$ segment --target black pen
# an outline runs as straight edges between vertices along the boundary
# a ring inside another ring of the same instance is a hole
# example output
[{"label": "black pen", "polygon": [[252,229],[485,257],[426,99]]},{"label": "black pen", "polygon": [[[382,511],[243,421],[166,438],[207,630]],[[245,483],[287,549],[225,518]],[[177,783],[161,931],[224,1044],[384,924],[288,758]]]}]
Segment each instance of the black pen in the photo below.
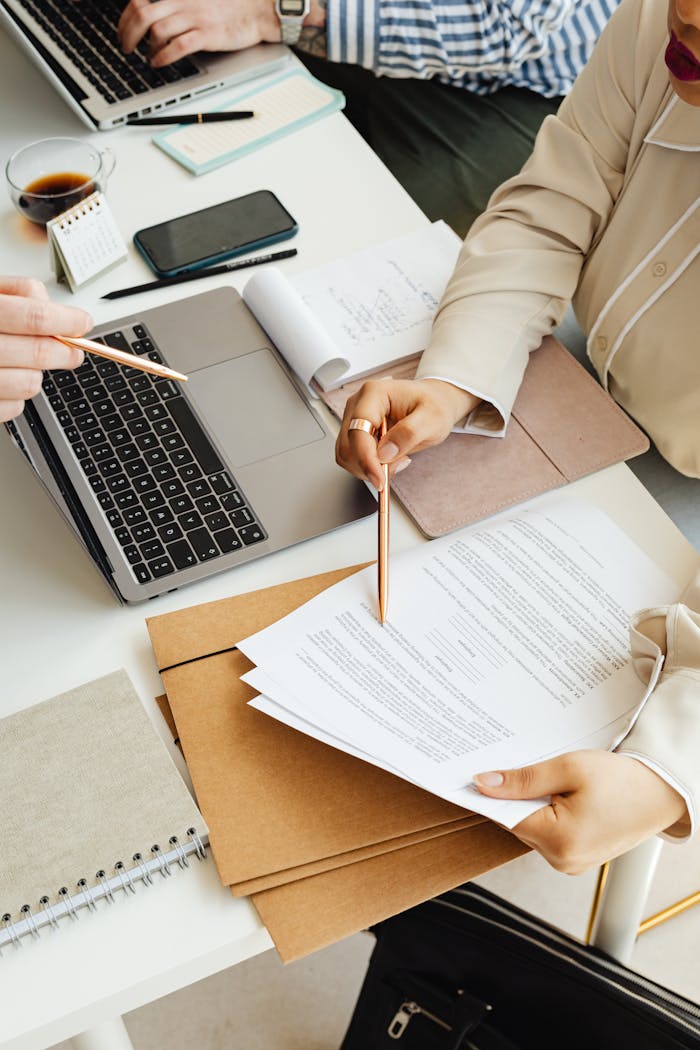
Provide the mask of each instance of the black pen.
[{"label": "black pen", "polygon": [[175,114],[164,114],[156,116],[139,118],[130,118],[126,120],[126,125],[137,126],[154,126],[164,124],[199,124],[221,122],[254,118],[254,111],[221,111],[219,112],[173,115]]},{"label": "black pen", "polygon": [[107,300],[112,300],[139,293],[216,275],[277,261],[293,257],[297,254],[297,248],[285,250],[251,258],[235,260],[231,262],[158,279],[154,281],[109,292],[100,298]]}]

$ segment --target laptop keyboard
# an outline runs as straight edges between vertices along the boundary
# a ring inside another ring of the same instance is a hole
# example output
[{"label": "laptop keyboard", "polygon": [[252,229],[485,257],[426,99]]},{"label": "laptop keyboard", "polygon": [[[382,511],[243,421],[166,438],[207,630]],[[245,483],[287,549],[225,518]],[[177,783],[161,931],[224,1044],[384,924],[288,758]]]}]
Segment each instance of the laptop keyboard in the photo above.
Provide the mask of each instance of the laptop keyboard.
[{"label": "laptop keyboard", "polygon": [[200,70],[187,58],[160,69],[154,69],[149,65],[147,39],[141,42],[135,52],[127,56],[120,51],[117,33],[117,26],[126,0],[20,0],[21,4],[108,103],[126,100],[155,88],[172,84],[198,74]]},{"label": "laptop keyboard", "polygon": [[[77,370],[48,372],[43,381],[44,393],[98,501],[107,524],[121,547],[136,580],[143,584],[265,540],[265,532],[232,475],[227,471],[184,396],[180,384],[87,353],[83,364]],[[122,329],[99,337],[94,341],[162,363],[162,357],[144,325],[134,324],[129,333]]]}]

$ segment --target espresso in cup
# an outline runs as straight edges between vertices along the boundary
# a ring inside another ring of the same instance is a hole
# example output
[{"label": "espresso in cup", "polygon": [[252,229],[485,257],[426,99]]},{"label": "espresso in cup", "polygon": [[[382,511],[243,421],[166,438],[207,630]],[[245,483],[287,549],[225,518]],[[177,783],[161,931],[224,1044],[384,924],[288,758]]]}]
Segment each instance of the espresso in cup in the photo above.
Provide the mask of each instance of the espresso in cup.
[{"label": "espresso in cup", "polygon": [[18,209],[32,222],[45,224],[93,193],[97,188],[94,180],[84,173],[72,172],[61,172],[43,176],[30,182],[18,197],[17,202]]},{"label": "espresso in cup", "polygon": [[6,177],[11,198],[18,212],[33,223],[44,225],[98,190],[104,190],[107,179],[114,167],[114,159],[111,149],[96,149],[90,142],[71,138],[55,138],[38,141],[21,149],[9,159],[6,169]]}]

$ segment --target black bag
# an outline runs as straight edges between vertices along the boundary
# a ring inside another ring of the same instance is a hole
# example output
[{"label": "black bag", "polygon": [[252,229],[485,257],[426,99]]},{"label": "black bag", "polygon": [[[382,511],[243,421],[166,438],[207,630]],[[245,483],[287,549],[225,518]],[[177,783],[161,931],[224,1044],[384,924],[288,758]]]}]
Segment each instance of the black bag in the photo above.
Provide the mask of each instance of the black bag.
[{"label": "black bag", "polygon": [[686,1000],[475,885],[468,884],[379,924],[373,931],[378,938],[342,1050],[691,1050],[700,1050],[700,1008]]}]

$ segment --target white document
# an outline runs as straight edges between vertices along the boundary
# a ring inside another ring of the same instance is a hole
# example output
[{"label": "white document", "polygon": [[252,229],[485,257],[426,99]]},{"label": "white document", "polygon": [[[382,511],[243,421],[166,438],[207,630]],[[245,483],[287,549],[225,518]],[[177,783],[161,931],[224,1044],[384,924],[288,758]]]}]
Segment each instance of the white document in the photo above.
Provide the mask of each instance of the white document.
[{"label": "white document", "polygon": [[601,511],[573,499],[561,499],[542,511],[522,511],[445,537],[392,557],[389,617],[383,626],[376,618],[376,570],[373,566],[334,586],[271,627],[241,642],[239,647],[257,667],[243,678],[263,695],[251,702],[255,707],[319,739],[391,771],[448,800],[491,817],[511,828],[543,802],[501,802],[485,799],[471,785],[475,773],[524,765],[576,748],[615,746],[656,681],[646,692],[629,661],[628,624],[630,614],[641,608],[675,601],[677,586]]},{"label": "white document", "polygon": [[366,376],[380,368],[404,360],[424,350],[428,344],[432,322],[461,247],[461,240],[442,220],[413,233],[328,264],[290,279],[277,270],[263,268],[248,280],[243,292],[244,300],[299,378],[309,387],[312,377],[325,391]]}]

